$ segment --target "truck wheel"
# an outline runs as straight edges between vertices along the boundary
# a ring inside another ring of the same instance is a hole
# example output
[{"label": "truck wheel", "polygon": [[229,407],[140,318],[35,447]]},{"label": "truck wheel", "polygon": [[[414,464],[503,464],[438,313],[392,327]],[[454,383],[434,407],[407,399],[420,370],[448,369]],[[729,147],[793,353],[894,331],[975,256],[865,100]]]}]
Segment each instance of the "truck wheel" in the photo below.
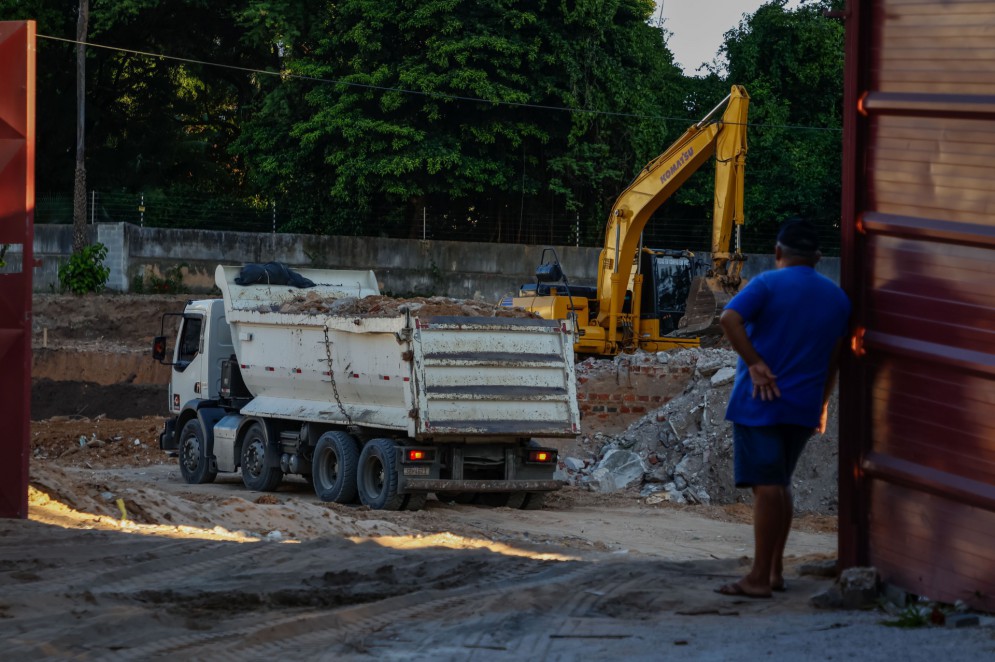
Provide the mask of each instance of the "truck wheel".
[{"label": "truck wheel", "polygon": [[404,510],[414,511],[421,510],[425,505],[427,501],[427,493],[414,493],[406,495],[402,508]]},{"label": "truck wheel", "polygon": [[358,443],[353,437],[343,432],[325,432],[318,440],[312,460],[312,477],[316,495],[324,502],[349,503],[354,502],[357,492],[356,477],[359,453]]},{"label": "truck wheel", "polygon": [[400,510],[406,497],[397,493],[398,485],[394,444],[390,439],[372,439],[363,447],[358,463],[357,486],[361,503],[377,510]]},{"label": "truck wheel", "polygon": [[252,490],[266,492],[275,490],[281,482],[283,475],[277,463],[268,462],[266,437],[260,424],[254,423],[250,427],[244,439],[241,456],[241,468],[242,480],[246,487]]},{"label": "truck wheel", "polygon": [[207,456],[207,451],[204,432],[198,419],[192,418],[182,427],[178,446],[180,471],[185,481],[190,484],[200,484],[212,482],[216,477],[217,471],[212,469],[211,461]]},{"label": "truck wheel", "polygon": [[528,492],[524,504],[519,508],[526,510],[541,510],[544,506],[547,494],[544,492]]}]

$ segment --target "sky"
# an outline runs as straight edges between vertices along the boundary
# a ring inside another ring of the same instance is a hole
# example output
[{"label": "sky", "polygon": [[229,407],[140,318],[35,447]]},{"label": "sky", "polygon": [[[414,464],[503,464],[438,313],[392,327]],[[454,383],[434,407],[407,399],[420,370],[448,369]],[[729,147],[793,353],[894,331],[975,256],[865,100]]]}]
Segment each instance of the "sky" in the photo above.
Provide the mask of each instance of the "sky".
[{"label": "sky", "polygon": [[[695,75],[699,66],[714,59],[721,44],[724,33],[738,25],[743,14],[753,14],[766,0],[662,0],[664,27],[672,33],[668,41],[669,48],[674,53],[675,59],[687,75]],[[793,8],[798,6],[799,0],[791,0],[786,7]],[[658,19],[661,0],[657,0],[658,13],[654,20]]]}]

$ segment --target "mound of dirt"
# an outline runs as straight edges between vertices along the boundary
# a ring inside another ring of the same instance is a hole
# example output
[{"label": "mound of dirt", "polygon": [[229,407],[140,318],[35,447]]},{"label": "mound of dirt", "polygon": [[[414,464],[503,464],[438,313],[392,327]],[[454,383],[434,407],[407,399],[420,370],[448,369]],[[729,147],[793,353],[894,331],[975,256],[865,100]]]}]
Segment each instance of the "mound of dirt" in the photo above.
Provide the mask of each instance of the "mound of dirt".
[{"label": "mound of dirt", "polygon": [[79,417],[57,416],[43,421],[33,421],[31,428],[31,452],[33,461],[52,461],[63,467],[86,468],[90,469],[105,468],[133,467],[175,462],[159,449],[158,436],[164,420],[160,417],[134,418],[115,420],[100,416],[91,418]]},{"label": "mound of dirt", "polygon": [[75,346],[82,342],[89,347],[105,346],[112,350],[119,347],[149,349],[153,337],[160,334],[175,335],[178,317],[166,318],[166,327],[162,330],[162,317],[165,312],[180,313],[192,295],[186,294],[163,295],[107,294],[77,296],[73,295],[34,293],[32,300],[32,344],[37,347],[52,347]]}]

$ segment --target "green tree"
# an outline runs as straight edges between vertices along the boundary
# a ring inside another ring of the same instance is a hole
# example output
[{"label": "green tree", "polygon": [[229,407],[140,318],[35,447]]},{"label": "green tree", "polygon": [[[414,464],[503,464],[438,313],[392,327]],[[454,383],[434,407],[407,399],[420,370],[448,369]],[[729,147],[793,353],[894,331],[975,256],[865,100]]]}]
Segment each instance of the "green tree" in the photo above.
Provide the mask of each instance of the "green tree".
[{"label": "green tree", "polygon": [[[289,45],[285,66],[294,73],[339,84],[282,83],[263,94],[235,149],[244,153],[256,185],[279,188],[296,204],[318,213],[306,219],[306,227],[339,232],[358,232],[372,220],[393,232],[415,227],[421,209],[443,210],[456,233],[486,224],[493,238],[522,239],[534,231],[522,218],[581,211],[600,229],[609,203],[641,165],[664,146],[668,129],[658,116],[680,103],[680,75],[658,31],[645,24],[654,7],[650,0],[556,2],[512,0],[483,3],[452,0],[382,2],[371,0],[346,0],[310,18],[320,28],[296,31],[302,42]],[[272,127],[292,123],[290,143]],[[592,112],[573,113],[551,109],[567,107]]]},{"label": "green tree", "polygon": [[813,220],[829,233],[839,225],[841,197],[843,54],[844,29],[841,22],[824,16],[825,10],[842,7],[842,0],[813,0],[792,11],[784,9],[786,0],[776,0],[765,5],[727,34],[723,49],[729,61],[729,80],[745,85],[751,96],[750,150],[747,177],[748,224],[768,231],[760,235],[769,237],[774,227],[788,216],[799,214]]},{"label": "green tree", "polygon": [[[491,4],[461,0],[343,0],[335,4],[310,0],[238,0],[229,4],[195,0],[90,0],[90,42],[126,50],[87,47],[86,167],[93,189],[142,192],[154,200],[176,192],[208,193],[258,201],[278,198],[282,216],[295,221],[282,229],[348,233],[416,233],[425,208],[435,216],[436,236],[457,237],[484,232],[492,239],[547,242],[551,222],[580,216],[583,238],[599,240],[609,206],[633,175],[687,126],[660,118],[686,115],[686,85],[660,33],[647,22],[654,10],[653,0],[497,0]],[[73,118],[63,110],[71,105],[73,44],[42,38],[39,49],[39,190],[68,190],[72,180]],[[38,17],[41,34],[72,39],[75,21],[57,0],[11,0],[0,9],[3,18]],[[138,55],[133,50],[183,57],[184,61]]]},{"label": "green tree", "polygon": [[[239,192],[244,181],[238,160],[232,158],[227,147],[239,133],[238,111],[245,98],[254,92],[245,72],[146,56],[104,48],[86,48],[86,159],[88,185],[96,189],[136,191],[173,187],[208,192]],[[90,0],[88,41],[105,46],[172,55],[189,59],[243,67],[266,64],[266,55],[242,46],[249,33],[239,20],[249,1],[217,4],[206,0]],[[46,38],[74,39],[76,16],[56,0],[13,0],[0,6],[0,19],[37,19],[40,34],[38,64],[38,156],[37,181],[40,190],[67,190],[72,186],[75,118],[64,110],[73,107],[75,45]]]},{"label": "green tree", "polygon": [[[748,136],[749,150],[746,169],[744,250],[768,252],[778,224],[790,215],[804,215],[820,225],[828,239],[836,233],[840,217],[842,132],[843,24],[824,16],[825,10],[842,8],[843,0],[809,0],[793,10],[786,9],[786,0],[772,0],[726,33],[717,58],[703,75],[688,80],[686,103],[691,117],[701,117],[728,93],[730,84],[743,84],[751,98]],[[710,240],[714,172],[705,167],[685,184],[664,209],[664,217],[691,228],[693,245],[708,247]]]}]

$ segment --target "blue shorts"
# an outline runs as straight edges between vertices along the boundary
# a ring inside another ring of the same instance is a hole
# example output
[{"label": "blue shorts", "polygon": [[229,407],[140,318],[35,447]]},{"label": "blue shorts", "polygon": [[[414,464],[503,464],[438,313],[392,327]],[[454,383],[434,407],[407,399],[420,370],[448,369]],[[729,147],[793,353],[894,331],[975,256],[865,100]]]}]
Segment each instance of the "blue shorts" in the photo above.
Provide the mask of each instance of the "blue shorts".
[{"label": "blue shorts", "polygon": [[733,423],[734,451],[734,474],[736,487],[741,488],[763,485],[781,485],[788,486],[797,463],[807,441],[814,431],[812,427],[786,424],[767,426],[748,426]]}]

